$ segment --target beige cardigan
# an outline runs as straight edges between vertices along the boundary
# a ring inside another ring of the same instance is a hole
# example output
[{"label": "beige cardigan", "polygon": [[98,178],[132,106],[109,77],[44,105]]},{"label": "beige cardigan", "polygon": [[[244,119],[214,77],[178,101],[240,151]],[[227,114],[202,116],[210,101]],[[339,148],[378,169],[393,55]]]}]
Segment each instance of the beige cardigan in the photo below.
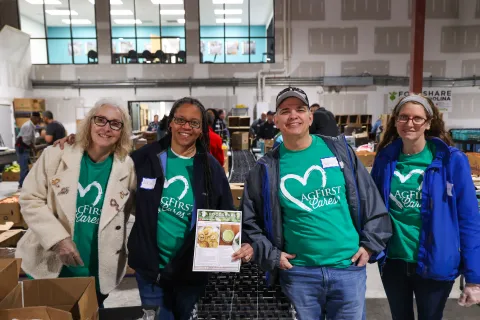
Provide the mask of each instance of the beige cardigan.
[{"label": "beige cardigan", "polygon": [[[18,244],[15,257],[22,258],[22,268],[28,274],[37,279],[58,277],[63,265],[59,258],[51,249],[58,242],[68,237],[73,237],[76,208],[77,189],[80,171],[81,160],[84,150],[78,147],[65,145],[64,151],[57,147],[48,147],[34,165],[25,180],[19,200],[22,214],[29,228]],[[99,226],[98,236],[99,278],[100,290],[103,294],[107,294],[117,286],[125,275],[128,255],[126,246],[127,236],[126,226],[133,202],[136,185],[136,178],[133,161],[128,155],[123,161],[115,156],[107,186]]]}]

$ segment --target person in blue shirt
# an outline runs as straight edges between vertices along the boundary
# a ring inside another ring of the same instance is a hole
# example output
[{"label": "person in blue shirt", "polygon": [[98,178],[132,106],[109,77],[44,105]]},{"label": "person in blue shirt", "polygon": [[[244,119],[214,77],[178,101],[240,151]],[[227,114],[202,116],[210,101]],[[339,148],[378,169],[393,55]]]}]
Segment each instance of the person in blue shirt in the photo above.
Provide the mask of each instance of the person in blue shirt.
[{"label": "person in blue shirt", "polygon": [[380,138],[380,133],[382,132],[383,128],[381,128],[381,126],[382,122],[380,116],[379,118],[374,124],[372,128],[370,133],[375,135],[375,141],[378,142],[379,142]]},{"label": "person in blue shirt", "polygon": [[444,123],[437,108],[430,99],[421,95],[412,94],[400,100],[394,109],[386,129],[385,136],[380,144],[371,174],[387,207],[392,221],[393,233],[385,249],[386,258],[380,265],[382,282],[388,299],[393,319],[414,320],[413,298],[415,294],[419,320],[440,320],[455,279],[460,274],[464,275],[467,283],[458,304],[469,306],[480,302],[480,217],[476,195],[468,160],[464,153],[451,146],[452,142],[446,131]]}]

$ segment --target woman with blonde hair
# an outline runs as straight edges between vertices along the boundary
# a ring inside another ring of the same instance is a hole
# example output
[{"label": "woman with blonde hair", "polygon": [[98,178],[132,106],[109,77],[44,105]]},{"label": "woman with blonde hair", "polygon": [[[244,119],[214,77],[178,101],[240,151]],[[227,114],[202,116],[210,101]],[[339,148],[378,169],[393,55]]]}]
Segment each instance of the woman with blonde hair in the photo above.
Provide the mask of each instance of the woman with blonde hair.
[{"label": "woman with blonde hair", "polygon": [[393,234],[387,245],[385,261],[380,264],[382,282],[388,299],[393,319],[414,320],[413,296],[415,296],[419,320],[440,320],[455,279],[460,274],[464,274],[467,284],[458,303],[467,306],[480,302],[480,217],[476,195],[467,158],[462,152],[451,146],[452,142],[445,129],[445,125],[437,108],[430,99],[421,95],[411,94],[399,101],[394,109],[386,129],[385,135],[379,146],[372,172],[372,176],[389,211],[393,227]]},{"label": "woman with blonde hair", "polygon": [[66,145],[63,149],[52,147],[47,148],[35,164],[25,180],[20,197],[21,212],[29,228],[17,247],[16,257],[22,258],[22,269],[34,279],[65,277],[95,277],[98,303],[101,307],[109,292],[117,286],[125,275],[127,262],[126,239],[127,241],[126,227],[136,185],[136,179],[133,162],[128,155],[131,150],[131,122],[127,111],[113,100],[99,100],[81,123],[74,146]]}]

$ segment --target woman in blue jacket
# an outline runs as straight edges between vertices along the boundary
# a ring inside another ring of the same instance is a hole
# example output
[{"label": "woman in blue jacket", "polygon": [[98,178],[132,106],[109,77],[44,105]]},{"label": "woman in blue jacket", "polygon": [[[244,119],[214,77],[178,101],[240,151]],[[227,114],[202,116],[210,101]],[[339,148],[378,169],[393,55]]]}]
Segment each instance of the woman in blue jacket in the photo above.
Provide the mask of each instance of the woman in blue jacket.
[{"label": "woman in blue jacket", "polygon": [[465,276],[467,284],[459,302],[463,305],[470,305],[480,302],[480,218],[476,196],[467,156],[452,146],[452,141],[446,132],[444,123],[437,108],[428,97],[412,94],[402,99],[394,109],[383,139],[379,145],[378,152],[372,171],[372,176],[384,200],[392,220],[393,233],[386,250],[386,258],[381,268],[382,280],[389,303],[393,319],[414,320],[413,303],[413,294],[415,294],[419,320],[428,320],[441,319],[443,311],[456,277],[461,273]]}]

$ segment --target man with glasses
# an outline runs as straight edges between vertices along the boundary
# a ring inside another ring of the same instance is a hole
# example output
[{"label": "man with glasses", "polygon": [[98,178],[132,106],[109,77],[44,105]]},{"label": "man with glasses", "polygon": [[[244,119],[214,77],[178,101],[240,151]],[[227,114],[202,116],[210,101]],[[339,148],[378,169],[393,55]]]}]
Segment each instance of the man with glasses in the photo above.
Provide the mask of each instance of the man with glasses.
[{"label": "man with glasses", "polygon": [[374,261],[383,250],[392,232],[390,219],[382,200],[369,174],[347,143],[344,137],[324,137],[308,134],[312,119],[308,98],[302,89],[288,87],[277,95],[275,123],[283,135],[283,144],[266,154],[249,173],[244,189],[243,202],[243,227],[247,240],[254,248],[254,261],[268,272],[267,279],[269,286],[279,279],[283,291],[295,306],[298,320],[321,319],[326,313],[329,319],[362,319],[366,287],[366,263],[370,260]]}]

